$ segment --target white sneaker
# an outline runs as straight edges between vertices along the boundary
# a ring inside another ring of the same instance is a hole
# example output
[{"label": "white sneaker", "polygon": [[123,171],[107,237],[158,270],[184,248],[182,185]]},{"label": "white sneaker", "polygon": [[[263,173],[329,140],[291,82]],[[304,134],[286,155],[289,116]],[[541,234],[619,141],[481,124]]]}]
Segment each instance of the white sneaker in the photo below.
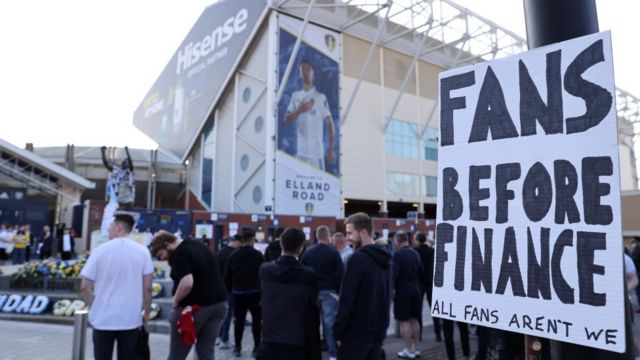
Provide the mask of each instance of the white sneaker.
[{"label": "white sneaker", "polygon": [[336,357],[330,357],[329,360],[336,360]]},{"label": "white sneaker", "polygon": [[416,355],[405,348],[401,351],[397,353],[397,355],[399,358],[408,359],[416,359]]},{"label": "white sneaker", "polygon": [[229,349],[230,347],[230,345],[228,341],[226,342],[222,341],[219,346],[221,350],[222,349]]}]

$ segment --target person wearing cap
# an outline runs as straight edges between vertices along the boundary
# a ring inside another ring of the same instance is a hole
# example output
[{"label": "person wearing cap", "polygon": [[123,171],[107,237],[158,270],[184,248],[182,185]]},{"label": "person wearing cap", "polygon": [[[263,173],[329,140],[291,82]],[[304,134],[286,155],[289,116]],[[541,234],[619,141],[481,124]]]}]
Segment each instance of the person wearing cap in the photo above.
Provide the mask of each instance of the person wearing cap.
[{"label": "person wearing cap", "polygon": [[[234,306],[233,295],[229,292],[227,292],[227,299],[228,309],[219,331],[218,338],[221,349],[229,349],[229,331],[231,320],[233,317]],[[229,256],[238,248],[240,247],[240,236],[236,234],[232,237],[227,237],[227,245],[215,254],[216,260],[218,264],[221,276],[224,276],[224,273]]]},{"label": "person wearing cap", "polygon": [[230,255],[228,259],[224,277],[226,289],[231,292],[234,299],[234,315],[235,319],[234,334],[235,339],[234,356],[240,357],[243,334],[247,312],[250,311],[252,320],[252,332],[254,340],[254,344],[253,355],[255,356],[260,345],[261,335],[261,318],[260,295],[260,286],[258,276],[259,269],[264,261],[263,254],[253,247],[255,240],[255,233],[253,229],[245,228],[242,233],[241,246]]},{"label": "person wearing cap", "polygon": [[[89,321],[93,328],[94,358],[98,360],[111,359],[115,342],[118,342],[117,351],[118,359],[133,359],[136,353],[137,340],[140,326],[148,321],[151,306],[152,281],[151,276],[154,270],[150,253],[146,248],[128,237],[134,224],[133,216],[126,213],[116,213],[108,229],[109,240],[92,250],[91,254],[81,272],[81,291],[85,302],[89,307]],[[141,318],[141,309],[145,310]]]},{"label": "person wearing cap", "polygon": [[277,260],[280,256],[282,252],[282,249],[280,244],[281,240],[281,236],[285,229],[281,227],[277,227],[274,233],[274,240],[269,243],[265,251],[264,258],[265,256],[265,261],[270,261]]}]

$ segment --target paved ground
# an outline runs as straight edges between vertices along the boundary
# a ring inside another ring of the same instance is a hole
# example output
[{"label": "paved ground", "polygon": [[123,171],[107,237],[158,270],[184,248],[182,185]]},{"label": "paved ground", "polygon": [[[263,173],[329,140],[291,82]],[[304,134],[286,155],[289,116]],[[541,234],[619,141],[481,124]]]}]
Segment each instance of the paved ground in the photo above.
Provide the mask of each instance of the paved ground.
[{"label": "paved ground", "polygon": [[[71,358],[73,336],[73,326],[14,321],[0,321],[0,359],[4,360],[43,359],[67,359]],[[433,331],[428,327],[421,348],[424,352],[423,359],[445,359],[443,344],[435,342]],[[166,359],[169,346],[169,336],[164,334],[150,334],[151,359]],[[395,359],[395,353],[401,350],[403,346],[402,341],[391,334],[385,343],[385,348],[388,359]],[[252,359],[251,352],[253,345],[250,332],[250,327],[246,327],[244,335],[243,344],[243,356],[239,359],[246,360]],[[216,349],[216,359],[229,360],[237,358],[232,355],[231,350],[224,350]],[[87,342],[85,352],[85,359],[93,359],[92,352],[91,329],[87,330]],[[475,348],[475,342],[472,336],[472,348]],[[326,351],[322,358],[329,359]],[[189,359],[195,359],[192,353]]]}]

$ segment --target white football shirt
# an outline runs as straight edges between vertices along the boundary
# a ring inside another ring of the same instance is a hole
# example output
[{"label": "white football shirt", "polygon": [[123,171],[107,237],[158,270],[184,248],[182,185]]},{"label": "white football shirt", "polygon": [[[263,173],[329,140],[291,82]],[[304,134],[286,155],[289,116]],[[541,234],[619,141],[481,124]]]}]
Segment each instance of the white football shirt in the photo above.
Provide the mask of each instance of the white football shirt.
[{"label": "white football shirt", "polygon": [[297,129],[297,156],[320,164],[324,169],[324,150],[323,133],[324,119],[331,115],[326,96],[314,88],[307,91],[303,89],[295,92],[292,94],[287,111],[288,113],[295,112],[301,105],[304,101],[313,100],[313,107],[307,112],[301,113],[296,121]]}]

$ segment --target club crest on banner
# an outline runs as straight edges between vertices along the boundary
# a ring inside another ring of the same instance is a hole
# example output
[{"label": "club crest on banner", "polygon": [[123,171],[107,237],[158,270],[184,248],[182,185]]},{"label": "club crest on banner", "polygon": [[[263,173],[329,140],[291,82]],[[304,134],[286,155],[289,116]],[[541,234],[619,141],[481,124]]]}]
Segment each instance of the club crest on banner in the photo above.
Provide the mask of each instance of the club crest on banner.
[{"label": "club crest on banner", "polygon": [[308,201],[305,205],[305,210],[307,214],[311,215],[313,213],[314,207],[313,203],[309,202]]},{"label": "club crest on banner", "polygon": [[336,39],[333,35],[329,34],[326,34],[324,38],[325,40],[325,44],[327,48],[330,52],[333,52],[335,50],[336,46]]}]

